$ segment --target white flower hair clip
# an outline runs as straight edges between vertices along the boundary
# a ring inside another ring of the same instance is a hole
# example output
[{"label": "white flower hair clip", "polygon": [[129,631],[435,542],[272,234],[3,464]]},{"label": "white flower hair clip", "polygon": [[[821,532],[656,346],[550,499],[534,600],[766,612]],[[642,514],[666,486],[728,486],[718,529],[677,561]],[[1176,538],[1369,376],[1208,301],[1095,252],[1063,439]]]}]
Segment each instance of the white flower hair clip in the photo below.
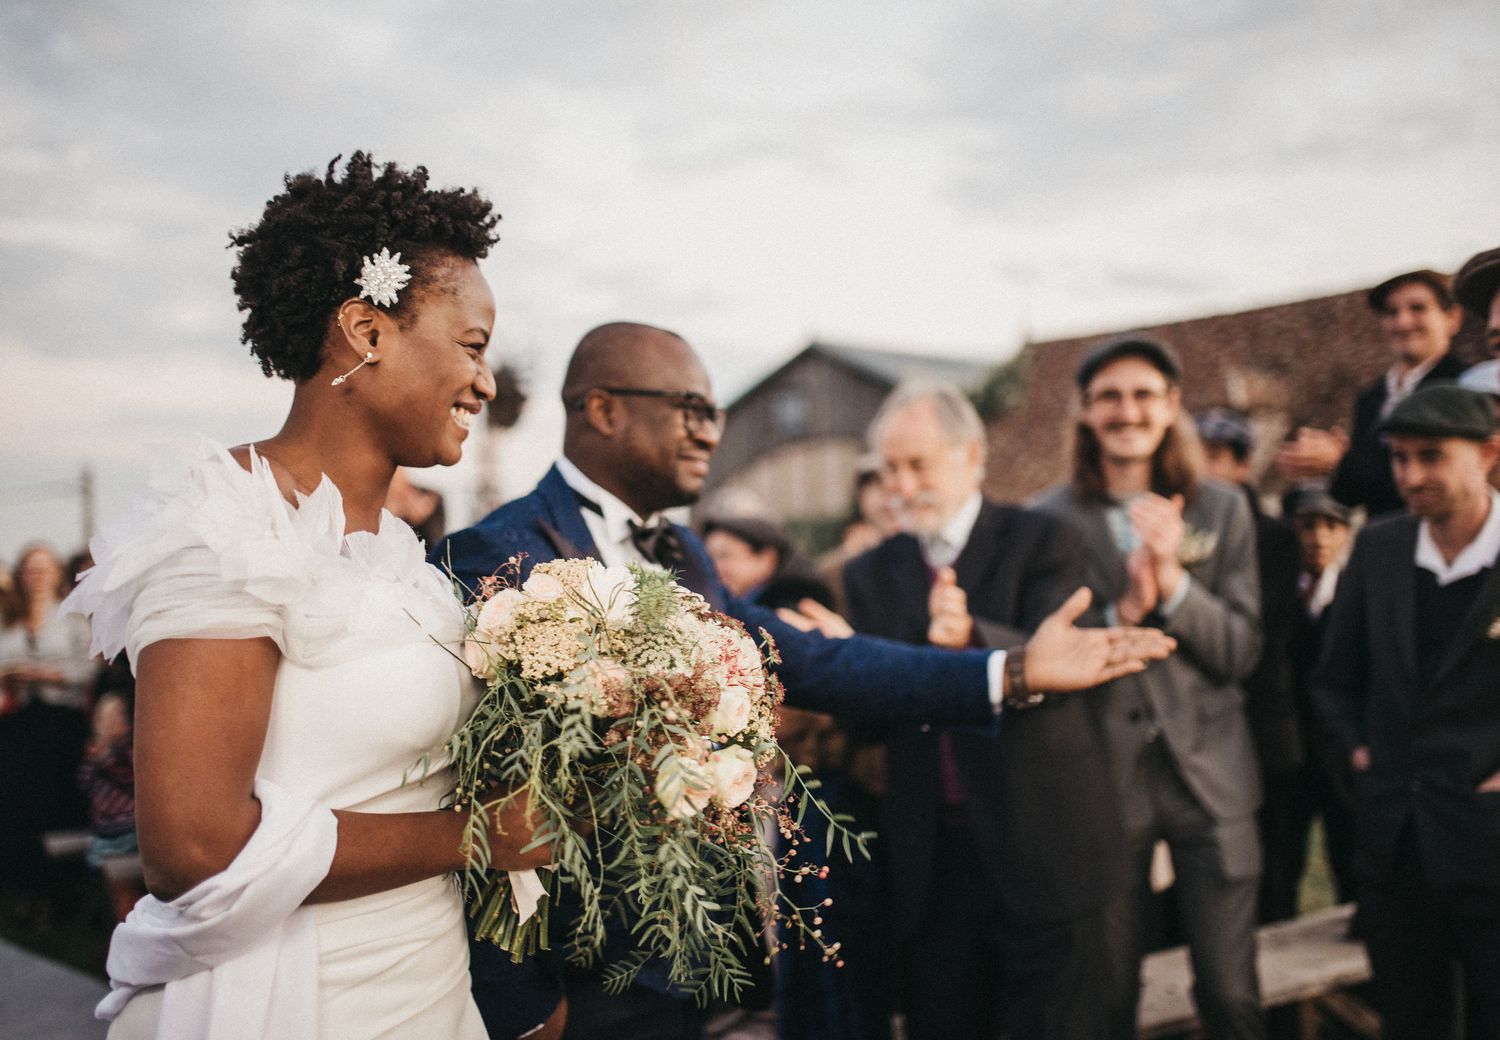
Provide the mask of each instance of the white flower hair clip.
[{"label": "white flower hair clip", "polygon": [[400,262],[401,253],[390,254],[388,247],[383,247],[379,254],[363,257],[362,273],[354,282],[361,287],[360,298],[369,297],[375,305],[387,307],[393,306],[397,301],[397,293],[406,287],[411,278],[409,265]]}]

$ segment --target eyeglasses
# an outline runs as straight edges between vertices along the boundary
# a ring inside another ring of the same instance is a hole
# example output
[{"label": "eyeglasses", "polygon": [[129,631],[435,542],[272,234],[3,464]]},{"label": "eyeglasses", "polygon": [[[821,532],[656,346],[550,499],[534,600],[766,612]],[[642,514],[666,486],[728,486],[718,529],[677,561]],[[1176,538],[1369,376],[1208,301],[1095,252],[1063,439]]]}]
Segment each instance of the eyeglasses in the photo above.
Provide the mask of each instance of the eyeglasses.
[{"label": "eyeglasses", "polygon": [[1138,388],[1128,392],[1112,388],[1085,395],[1085,403],[1092,405],[1097,404],[1116,409],[1128,399],[1138,407],[1145,407],[1168,396],[1169,390]]},{"label": "eyeglasses", "polygon": [[[709,427],[719,431],[723,429],[726,411],[699,394],[692,392],[639,388],[598,387],[593,389],[616,396],[636,396],[662,399],[681,411],[688,431],[696,434]],[[577,410],[582,410],[587,394],[574,401],[572,407]]]}]

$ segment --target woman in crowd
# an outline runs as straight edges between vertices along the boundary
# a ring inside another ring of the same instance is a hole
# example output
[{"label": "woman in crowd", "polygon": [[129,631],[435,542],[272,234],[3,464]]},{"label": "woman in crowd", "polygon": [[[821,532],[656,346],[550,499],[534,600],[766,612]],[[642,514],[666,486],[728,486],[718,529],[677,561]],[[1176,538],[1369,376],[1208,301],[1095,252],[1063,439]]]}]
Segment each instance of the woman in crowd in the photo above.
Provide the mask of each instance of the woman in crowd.
[{"label": "woman in crowd", "polygon": [[[108,963],[114,989],[98,1013],[114,1019],[110,1037],[436,1037],[483,1040],[484,1030],[470,997],[461,903],[450,875],[468,861],[464,815],[438,809],[450,778],[439,766],[425,778],[419,762],[453,733],[473,704],[472,680],[450,651],[464,635],[461,611],[442,575],[428,565],[410,528],[381,509],[395,468],[457,462],[471,421],[495,390],[484,356],[494,319],[494,300],[477,264],[496,239],[490,203],[471,190],[432,190],[424,168],[405,170],[356,152],[343,169],[289,177],[256,225],[231,235],[239,251],[234,276],[246,341],[264,371],[295,383],[290,413],[279,433],[231,450],[204,443],[174,475],[156,480],[135,512],[91,545],[96,562],[69,605],[93,617],[95,648],[110,656],[125,648],[136,672],[135,750],[136,822],[148,896],[115,933]],[[521,869],[550,861],[546,847],[521,856],[530,835],[519,808],[492,822],[491,847],[497,867]]]},{"label": "woman in crowd", "polygon": [[51,909],[41,896],[49,876],[41,842],[44,832],[83,826],[85,820],[83,800],[75,782],[88,732],[87,712],[97,669],[89,652],[89,626],[80,618],[59,613],[66,576],[57,555],[44,544],[24,549],[16,567],[14,618],[0,632],[0,792],[0,877],[20,892],[25,925],[45,928]]}]

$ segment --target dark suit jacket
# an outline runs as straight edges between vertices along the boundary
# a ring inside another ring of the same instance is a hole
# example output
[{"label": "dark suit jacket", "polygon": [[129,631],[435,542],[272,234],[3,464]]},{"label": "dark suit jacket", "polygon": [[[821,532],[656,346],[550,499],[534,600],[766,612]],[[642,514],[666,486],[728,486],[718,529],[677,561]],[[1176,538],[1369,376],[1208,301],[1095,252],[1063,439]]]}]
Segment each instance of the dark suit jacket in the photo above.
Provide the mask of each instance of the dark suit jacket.
[{"label": "dark suit jacket", "polygon": [[1246,709],[1264,774],[1288,773],[1300,767],[1306,759],[1306,745],[1295,691],[1296,685],[1291,646],[1295,631],[1305,622],[1305,612],[1299,592],[1300,552],[1295,533],[1285,524],[1263,513],[1251,488],[1242,488],[1253,517],[1261,598],[1262,651],[1256,667],[1244,681]]},{"label": "dark suit jacket", "polygon": [[[992,885],[1008,917],[1020,920],[1065,920],[1087,913],[1124,888],[1126,874],[1118,807],[1103,750],[1089,721],[1084,693],[1053,696],[1036,708],[1004,710],[997,734],[960,730],[950,732],[966,798],[967,819]],[[955,568],[983,645],[1005,649],[1021,644],[1042,619],[1085,582],[1081,540],[1062,520],[1040,513],[986,502]],[[887,763],[889,790],[883,839],[902,925],[912,928],[943,889],[934,854],[940,798],[937,733],[926,727],[890,733]],[[844,571],[851,621],[858,630],[920,644],[927,643],[929,576],[917,540],[900,534],[849,562]]]},{"label": "dark suit jacket", "polygon": [[1492,568],[1468,615],[1453,636],[1432,679],[1423,684],[1417,671],[1414,556],[1420,520],[1398,515],[1367,526],[1359,535],[1332,605],[1323,656],[1315,679],[1314,697],[1345,757],[1358,745],[1370,748],[1371,769],[1357,781],[1362,866],[1380,874],[1392,865],[1397,839],[1408,822],[1412,826],[1429,879],[1436,887],[1500,890],[1500,793],[1478,794],[1477,785],[1500,768],[1500,640],[1488,635],[1500,610],[1500,567]]},{"label": "dark suit jacket", "polygon": [[[1361,392],[1356,402],[1349,450],[1334,473],[1330,489],[1334,497],[1349,506],[1364,506],[1371,516],[1404,510],[1404,502],[1396,489],[1391,471],[1389,451],[1376,431],[1381,418],[1380,411],[1388,396],[1384,374]],[[1423,387],[1434,380],[1456,380],[1466,367],[1451,351],[1441,358],[1420,382]]]},{"label": "dark suit jacket", "polygon": [[[1200,552],[1212,541],[1211,550],[1185,567],[1193,580],[1185,599],[1162,628],[1179,642],[1177,652],[1138,674],[1121,678],[1086,700],[1104,737],[1119,792],[1129,791],[1153,715],[1187,787],[1206,811],[1225,828],[1221,836],[1231,877],[1254,876],[1261,862],[1253,815],[1260,802],[1259,772],[1240,685],[1260,657],[1259,592],[1252,520],[1241,490],[1206,479],[1182,514],[1191,531],[1200,533]],[[1127,586],[1124,557],[1114,541],[1105,514],[1105,504],[1085,498],[1073,485],[1063,485],[1041,496],[1038,506],[1071,519],[1085,540],[1089,584],[1100,607],[1117,601]]]},{"label": "dark suit jacket", "polygon": [[[721,584],[700,539],[687,528],[678,527],[686,558],[679,580],[754,631],[765,629],[774,639],[783,659],[776,672],[786,688],[787,703],[800,708],[877,721],[900,720],[992,725],[994,718],[988,690],[987,653],[953,654],[871,638],[831,639],[797,630],[778,619],[773,611],[730,596]],[[492,512],[474,526],[451,535],[435,548],[430,558],[472,589],[480,578],[495,573],[510,557],[521,556],[521,578],[538,562],[571,555],[590,555],[595,549],[578,500],[560,473],[553,467],[533,492]]]}]

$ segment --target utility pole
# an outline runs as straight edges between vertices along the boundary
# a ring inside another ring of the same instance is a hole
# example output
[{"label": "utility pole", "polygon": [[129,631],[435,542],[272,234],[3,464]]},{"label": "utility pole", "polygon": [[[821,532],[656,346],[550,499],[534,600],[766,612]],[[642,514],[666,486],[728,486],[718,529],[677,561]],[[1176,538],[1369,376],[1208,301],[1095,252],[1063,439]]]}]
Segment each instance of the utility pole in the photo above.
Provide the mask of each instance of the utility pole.
[{"label": "utility pole", "polygon": [[85,463],[81,470],[79,482],[83,544],[85,549],[93,537],[95,526],[95,479],[92,466]]}]

